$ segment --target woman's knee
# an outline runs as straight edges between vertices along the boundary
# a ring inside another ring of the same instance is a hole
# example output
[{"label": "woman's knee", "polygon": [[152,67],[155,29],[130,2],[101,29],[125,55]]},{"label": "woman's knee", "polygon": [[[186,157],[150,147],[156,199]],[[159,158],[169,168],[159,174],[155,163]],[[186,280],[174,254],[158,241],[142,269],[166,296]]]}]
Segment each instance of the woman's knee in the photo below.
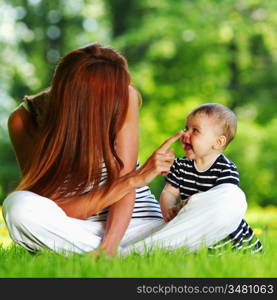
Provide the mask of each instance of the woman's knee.
[{"label": "woman's knee", "polygon": [[242,218],[244,215],[247,209],[247,203],[245,193],[238,186],[231,184],[226,184],[225,189],[225,190],[222,194],[224,195],[226,208],[229,211],[230,215],[236,215],[239,217],[237,218]]},{"label": "woman's knee", "polygon": [[3,216],[6,221],[7,225],[11,224],[16,225],[31,223],[32,224],[42,224],[46,222],[50,218],[64,218],[66,215],[64,211],[53,201],[47,198],[41,196],[32,192],[26,191],[17,191],[12,193],[4,200],[3,207]]},{"label": "woman's knee", "polygon": [[204,205],[220,209],[228,210],[235,213],[244,214],[247,208],[247,204],[245,195],[243,191],[237,186],[233,184],[223,184],[216,186],[205,192],[196,194],[190,197],[193,202],[197,205]]},{"label": "woman's knee", "polygon": [[34,215],[35,200],[36,200],[33,193],[26,191],[17,191],[12,193],[4,200],[3,205],[3,216],[8,226],[11,225],[18,226],[23,224],[29,220],[31,219],[32,215]]},{"label": "woman's knee", "polygon": [[212,218],[219,226],[227,226],[231,225],[232,227],[239,224],[239,223],[244,216],[247,208],[247,204],[245,195],[243,191],[237,186],[233,184],[222,184],[211,189],[205,192],[196,194],[192,196],[187,205],[183,207],[179,214],[182,215],[183,213],[186,220],[189,216],[194,219],[197,218],[201,219],[206,218],[209,223]]}]

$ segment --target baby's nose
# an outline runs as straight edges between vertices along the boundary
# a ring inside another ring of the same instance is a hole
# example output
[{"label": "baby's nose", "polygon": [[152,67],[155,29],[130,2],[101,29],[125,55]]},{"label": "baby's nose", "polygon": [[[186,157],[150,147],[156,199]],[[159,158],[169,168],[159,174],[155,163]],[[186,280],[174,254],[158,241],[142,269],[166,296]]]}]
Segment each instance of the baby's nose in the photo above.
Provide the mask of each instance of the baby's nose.
[{"label": "baby's nose", "polygon": [[181,137],[180,141],[181,139],[181,143],[189,143],[190,141],[190,135],[187,130],[186,132],[185,130],[185,134]]},{"label": "baby's nose", "polygon": [[187,130],[184,136],[183,136],[185,144],[186,143],[190,143],[190,134]]}]

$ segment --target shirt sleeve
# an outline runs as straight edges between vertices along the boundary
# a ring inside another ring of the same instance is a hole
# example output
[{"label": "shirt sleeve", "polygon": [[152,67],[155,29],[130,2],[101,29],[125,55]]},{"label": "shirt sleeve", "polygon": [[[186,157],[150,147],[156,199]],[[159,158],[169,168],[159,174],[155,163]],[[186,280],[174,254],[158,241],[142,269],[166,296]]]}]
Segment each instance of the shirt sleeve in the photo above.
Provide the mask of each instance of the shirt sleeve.
[{"label": "shirt sleeve", "polygon": [[239,174],[236,166],[233,163],[229,165],[224,167],[221,171],[220,175],[217,179],[216,181],[216,185],[224,184],[225,183],[229,183],[234,184],[239,186],[240,183]]},{"label": "shirt sleeve", "polygon": [[173,187],[178,188],[180,187],[180,173],[179,168],[178,159],[175,159],[173,165],[171,166],[170,171],[166,177],[165,178],[166,182],[171,184]]}]

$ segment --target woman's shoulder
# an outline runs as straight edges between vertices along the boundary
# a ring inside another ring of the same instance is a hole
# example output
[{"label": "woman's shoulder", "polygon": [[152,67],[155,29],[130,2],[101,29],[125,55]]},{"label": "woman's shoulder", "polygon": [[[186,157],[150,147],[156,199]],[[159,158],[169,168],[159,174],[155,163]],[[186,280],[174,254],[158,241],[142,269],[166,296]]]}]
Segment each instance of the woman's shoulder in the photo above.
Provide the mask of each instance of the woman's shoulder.
[{"label": "woman's shoulder", "polygon": [[29,112],[21,105],[19,105],[10,115],[8,119],[8,128],[10,136],[18,136],[22,134],[22,133],[29,132],[31,135],[34,130],[34,125],[31,117]]},{"label": "woman's shoulder", "polygon": [[32,120],[37,124],[35,125],[40,125],[45,114],[47,109],[48,103],[48,97],[50,89],[50,88],[47,89],[39,93],[34,95],[26,96],[23,99],[22,106],[30,113]]},{"label": "woman's shoulder", "polygon": [[15,108],[9,116],[8,121],[8,125],[16,125],[20,123],[24,122],[25,119],[28,119],[28,115],[29,115],[25,108],[24,108],[22,104],[21,104]]},{"label": "woman's shoulder", "polygon": [[41,124],[44,115],[46,111],[48,92],[49,94],[49,88],[35,95],[25,96],[19,106],[15,108],[13,112],[10,115],[8,119],[8,127],[10,135],[17,135],[23,132],[27,132],[32,135],[35,131],[37,126]]}]

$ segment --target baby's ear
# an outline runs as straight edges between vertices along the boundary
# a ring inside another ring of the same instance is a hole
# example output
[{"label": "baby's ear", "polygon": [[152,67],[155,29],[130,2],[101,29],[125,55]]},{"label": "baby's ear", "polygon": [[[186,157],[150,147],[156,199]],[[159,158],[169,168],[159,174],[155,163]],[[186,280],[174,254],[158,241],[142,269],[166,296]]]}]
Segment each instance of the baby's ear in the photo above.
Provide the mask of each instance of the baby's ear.
[{"label": "baby's ear", "polygon": [[224,149],[225,146],[227,141],[226,137],[223,135],[222,135],[218,137],[216,142],[215,147],[216,150],[220,150]]}]

